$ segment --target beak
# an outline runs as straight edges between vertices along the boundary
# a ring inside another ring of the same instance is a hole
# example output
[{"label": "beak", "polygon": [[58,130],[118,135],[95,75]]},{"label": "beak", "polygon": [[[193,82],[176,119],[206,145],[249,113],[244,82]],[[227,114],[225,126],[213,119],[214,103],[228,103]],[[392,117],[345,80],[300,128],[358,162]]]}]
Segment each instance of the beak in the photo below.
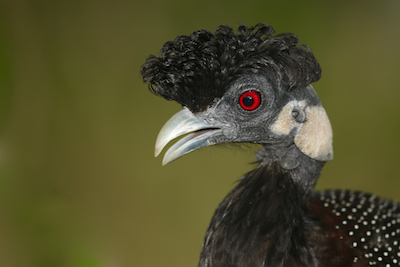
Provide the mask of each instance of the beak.
[{"label": "beak", "polygon": [[182,156],[202,147],[213,145],[214,143],[210,141],[211,137],[222,134],[222,130],[217,126],[208,124],[205,120],[198,118],[185,107],[183,109],[171,117],[165,124],[160,131],[157,138],[155,146],[155,156],[157,157],[168,143],[178,137],[187,134],[186,136],[181,139],[168,149],[164,156],[162,164],[163,166],[177,159]]}]

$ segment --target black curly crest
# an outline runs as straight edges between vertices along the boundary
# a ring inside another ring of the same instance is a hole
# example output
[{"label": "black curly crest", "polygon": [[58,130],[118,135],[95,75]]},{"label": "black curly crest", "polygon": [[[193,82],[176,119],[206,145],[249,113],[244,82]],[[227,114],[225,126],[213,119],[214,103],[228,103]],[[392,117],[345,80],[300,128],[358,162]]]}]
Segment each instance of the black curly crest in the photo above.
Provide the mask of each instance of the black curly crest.
[{"label": "black curly crest", "polygon": [[173,100],[188,108],[193,112],[199,112],[206,109],[217,99],[222,97],[232,82],[245,73],[262,73],[269,76],[282,89],[290,90],[298,86],[305,86],[319,79],[321,75],[321,68],[308,46],[301,44],[296,36],[288,33],[274,36],[274,29],[263,22],[249,28],[244,25],[240,25],[236,34],[229,26],[222,25],[217,28],[214,34],[206,30],[195,31],[189,36],[182,35],[164,44],[159,57],[151,55],[141,67],[141,73],[144,82],[148,82],[150,90],[155,94],[163,97],[168,100]]}]

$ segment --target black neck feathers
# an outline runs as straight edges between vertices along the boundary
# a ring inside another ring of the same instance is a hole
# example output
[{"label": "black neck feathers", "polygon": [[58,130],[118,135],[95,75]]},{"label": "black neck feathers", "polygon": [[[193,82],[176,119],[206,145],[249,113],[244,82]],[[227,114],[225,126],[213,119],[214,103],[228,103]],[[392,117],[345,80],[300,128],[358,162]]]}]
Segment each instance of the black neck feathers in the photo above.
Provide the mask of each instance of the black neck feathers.
[{"label": "black neck feathers", "polygon": [[[205,237],[199,266],[203,267],[226,266],[315,266],[315,258],[310,248],[310,244],[306,237],[315,232],[317,227],[309,217],[307,209],[312,187],[304,185],[303,181],[296,179],[296,177],[307,177],[306,184],[314,184],[324,164],[304,156],[299,156],[304,160],[310,161],[308,166],[314,167],[305,169],[300,165],[292,170],[286,170],[282,168],[279,161],[262,162],[258,168],[244,176],[218,207],[211,221]],[[305,171],[308,176],[303,176]]]}]

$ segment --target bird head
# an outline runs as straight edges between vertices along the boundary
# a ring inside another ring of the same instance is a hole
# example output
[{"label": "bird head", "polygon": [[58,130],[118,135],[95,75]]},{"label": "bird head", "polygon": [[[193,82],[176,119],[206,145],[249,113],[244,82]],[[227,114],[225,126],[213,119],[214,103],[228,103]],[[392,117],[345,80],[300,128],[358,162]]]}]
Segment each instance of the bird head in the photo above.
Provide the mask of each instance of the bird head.
[{"label": "bird head", "polygon": [[175,138],[183,136],[164,154],[163,165],[202,147],[223,143],[254,143],[262,145],[274,154],[274,158],[281,160],[283,168],[292,169],[296,167],[297,161],[292,159],[294,150],[318,161],[328,161],[333,158],[332,139],[332,129],[326,113],[316,93],[310,84],[320,78],[321,72],[320,66],[308,47],[300,43],[298,38],[292,34],[274,35],[274,30],[268,25],[262,23],[250,28],[240,25],[236,35],[231,28],[223,25],[218,27],[214,34],[205,30],[197,31],[188,36],[182,35],[164,45],[159,56],[150,56],[140,69],[144,81],[149,83],[150,90],[155,94],[181,104],[184,108],[176,114],[163,126],[156,140],[155,155],[158,156],[166,145]]}]

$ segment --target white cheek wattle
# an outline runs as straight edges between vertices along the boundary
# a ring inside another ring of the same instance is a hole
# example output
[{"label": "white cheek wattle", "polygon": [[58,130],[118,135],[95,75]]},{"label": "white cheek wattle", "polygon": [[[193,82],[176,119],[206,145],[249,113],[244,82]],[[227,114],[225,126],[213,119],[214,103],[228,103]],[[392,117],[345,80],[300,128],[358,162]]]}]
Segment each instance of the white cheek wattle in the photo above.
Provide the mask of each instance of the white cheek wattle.
[{"label": "white cheek wattle", "polygon": [[[296,134],[294,140],[294,142],[300,151],[311,158],[322,161],[328,161],[333,159],[332,137],[333,137],[331,125],[325,110],[322,106],[306,106],[306,101],[304,100],[300,101],[292,100],[284,106],[277,119],[270,127],[271,132],[277,135],[288,135],[292,130],[296,128]],[[297,122],[291,113],[294,109],[299,109],[304,111],[306,115],[306,119],[305,122]]]}]

